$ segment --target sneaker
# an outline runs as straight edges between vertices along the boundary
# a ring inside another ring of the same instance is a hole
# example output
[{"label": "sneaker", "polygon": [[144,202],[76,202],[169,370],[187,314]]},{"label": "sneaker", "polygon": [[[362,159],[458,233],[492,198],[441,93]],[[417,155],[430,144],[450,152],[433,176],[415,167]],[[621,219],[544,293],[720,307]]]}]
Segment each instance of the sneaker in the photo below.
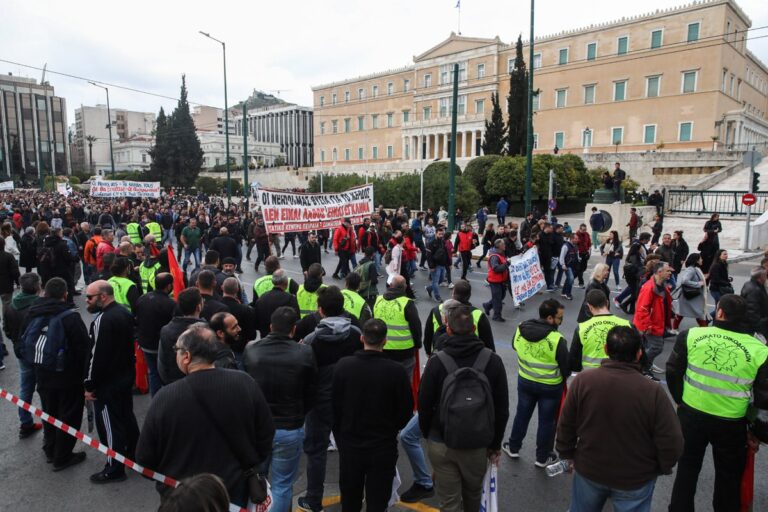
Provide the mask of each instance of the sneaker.
[{"label": "sneaker", "polygon": [[620,292],[622,291],[622,287],[620,286],[616,286],[615,289],[616,292]]},{"label": "sneaker", "polygon": [[294,259],[297,259],[299,256],[295,254],[293,256]]},{"label": "sneaker", "polygon": [[432,298],[432,291],[430,286],[426,286],[424,287],[430,299]]},{"label": "sneaker", "polygon": [[400,496],[400,501],[407,503],[413,503],[418,502],[424,499],[434,496],[435,492],[433,487],[425,487],[415,482],[411,487]]},{"label": "sneaker", "polygon": [[279,257],[278,255],[278,259],[283,260],[281,259],[285,259],[285,256],[281,254]]},{"label": "sneaker", "polygon": [[549,456],[544,462],[538,460],[533,464],[537,467],[541,468],[545,468],[550,465],[557,463],[560,460],[558,456],[553,453],[549,455]]},{"label": "sneaker", "polygon": [[580,289],[585,289],[585,285],[583,284],[577,284],[575,287],[575,288]]},{"label": "sneaker", "polygon": [[429,269],[425,267],[421,266],[419,268],[420,271],[428,271]]},{"label": "sneaker", "polygon": [[491,308],[492,307],[487,304],[482,304],[482,307],[484,312],[486,316],[490,314]]},{"label": "sneaker", "polygon": [[656,376],[654,376],[652,372],[646,370],[646,371],[643,372],[643,375],[650,380],[657,382],[660,382],[660,378],[659,380]]},{"label": "sneaker", "polygon": [[613,303],[616,308],[620,308],[620,304],[617,298],[613,298]]},{"label": "sneaker", "polygon": [[6,369],[6,365],[2,363],[0,363],[0,371],[4,370]]},{"label": "sneaker", "polygon": [[666,337],[678,336],[679,332],[677,329],[670,329],[666,331],[665,336]]},{"label": "sneaker", "polygon": [[510,444],[508,442],[504,442],[501,448],[503,452],[507,454],[510,458],[517,459],[519,458],[519,450],[513,450],[510,448]]},{"label": "sneaker", "polygon": [[557,290],[556,289],[555,287],[547,287],[546,291],[547,293],[551,293]]},{"label": "sneaker", "polygon": [[492,319],[493,321],[502,322],[506,322],[506,318],[505,320],[504,318],[499,316],[500,317],[493,317]]},{"label": "sneaker", "polygon": [[333,273],[332,278],[338,280],[342,278],[338,275],[338,274],[334,274]]},{"label": "sneaker", "polygon": [[322,505],[317,506],[313,506],[306,497],[299,497],[297,501],[297,509],[306,512],[322,512],[323,510]]},{"label": "sneaker", "polygon": [[661,374],[665,371],[654,364],[651,367],[651,371],[654,373]]},{"label": "sneaker", "polygon": [[454,288],[454,284],[453,283],[449,283],[448,286],[449,289],[453,289]]},{"label": "sneaker", "polygon": [[67,468],[78,464],[82,462],[86,459],[86,452],[72,452],[69,457],[65,462],[58,464],[53,464],[53,471],[58,472],[63,470]]},{"label": "sneaker", "polygon": [[573,297],[571,295],[561,294],[561,297],[567,300],[573,300]]},{"label": "sneaker", "polygon": [[40,423],[34,423],[29,424],[24,424],[20,426],[19,431],[19,438],[24,439],[29,437],[40,431],[44,426]]}]

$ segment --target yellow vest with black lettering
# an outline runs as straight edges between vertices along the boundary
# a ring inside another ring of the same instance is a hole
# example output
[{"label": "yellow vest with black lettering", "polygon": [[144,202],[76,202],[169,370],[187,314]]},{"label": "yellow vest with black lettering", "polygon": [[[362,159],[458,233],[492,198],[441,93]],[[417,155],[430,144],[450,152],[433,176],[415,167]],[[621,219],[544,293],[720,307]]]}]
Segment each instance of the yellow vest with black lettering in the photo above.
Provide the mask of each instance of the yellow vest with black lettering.
[{"label": "yellow vest with black lettering", "polygon": [[408,323],[405,317],[405,308],[411,299],[404,296],[389,300],[386,299],[382,296],[378,296],[375,303],[373,313],[374,317],[384,321],[387,326],[387,342],[384,347],[384,350],[406,350],[414,347],[413,337]]},{"label": "yellow vest with black lettering", "polygon": [[631,327],[630,323],[626,320],[614,315],[598,315],[578,324],[578,328],[579,338],[582,345],[582,365],[583,369],[587,369],[599,367],[602,361],[608,358],[605,352],[605,347],[608,331],[616,326],[622,326]]},{"label": "yellow vest with black lettering", "polygon": [[365,306],[365,301],[358,292],[345,289],[341,291],[344,296],[344,309],[349,313],[359,320],[364,306]]},{"label": "yellow vest with black lettering", "polygon": [[[268,274],[257,279],[253,287],[254,299],[260,297],[274,288],[272,281],[272,275]],[[290,293],[291,279],[292,278],[288,278],[288,285],[285,291]]]},{"label": "yellow vest with black lettering", "polygon": [[155,242],[159,244],[162,239],[162,229],[160,225],[156,222],[149,222],[145,226],[151,235],[155,236]]},{"label": "yellow vest with black lettering", "polygon": [[146,262],[143,262],[139,267],[139,273],[141,278],[143,293],[147,293],[150,291],[155,289],[155,279],[157,271],[161,266],[159,262],[155,262],[155,264],[151,266],[146,266]]},{"label": "yellow vest with black lettering", "polygon": [[[442,320],[443,304],[440,304],[437,308],[437,315],[435,315],[434,309],[432,314],[433,322],[433,332],[436,332],[443,324]],[[475,335],[478,335],[478,328],[480,319],[482,314],[483,314],[481,310],[477,308],[473,308],[472,313],[473,320],[473,324],[475,327]]]},{"label": "yellow vest with black lettering", "polygon": [[513,347],[517,352],[518,358],[519,376],[531,381],[549,385],[557,385],[563,382],[556,356],[557,346],[562,336],[556,331],[552,331],[543,339],[536,342],[531,342],[522,337],[519,326],[513,339]]},{"label": "yellow vest with black lettering", "polygon": [[[317,311],[317,291],[311,292],[305,290],[304,285],[300,285],[296,296],[300,311],[300,318],[302,318]],[[321,284],[318,290],[327,286],[325,284]]]},{"label": "yellow vest with black lettering", "polygon": [[141,230],[141,226],[137,223],[133,222],[126,225],[126,233],[129,235],[131,243],[135,245],[142,243]]},{"label": "yellow vest with black lettering", "polygon": [[130,311],[132,310],[127,297],[128,290],[131,286],[135,286],[135,284],[132,280],[122,277],[113,276],[108,281],[111,285],[113,289],[115,302],[124,306]]},{"label": "yellow vest with black lettering", "polygon": [[683,388],[683,402],[689,407],[708,414],[729,419],[739,419],[745,416],[750,400],[754,380],[758,370],[768,358],[768,347],[750,335],[730,331],[717,327],[698,327],[689,329],[686,340],[688,356]]}]

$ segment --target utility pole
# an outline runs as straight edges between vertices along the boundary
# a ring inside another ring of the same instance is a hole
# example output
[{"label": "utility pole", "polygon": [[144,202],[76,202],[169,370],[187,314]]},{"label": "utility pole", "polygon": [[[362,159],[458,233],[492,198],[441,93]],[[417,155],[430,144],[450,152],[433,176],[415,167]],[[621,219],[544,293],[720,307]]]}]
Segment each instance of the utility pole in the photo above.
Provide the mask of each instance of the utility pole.
[{"label": "utility pole", "polygon": [[526,157],[524,202],[525,200],[525,215],[531,211],[532,193],[532,162],[533,140],[533,93],[534,71],[534,24],[535,0],[531,0],[530,28],[529,51],[529,72],[528,95],[527,124],[527,146]]},{"label": "utility pole", "polygon": [[243,161],[244,183],[244,192],[246,199],[246,203],[247,211],[249,211],[250,188],[249,187],[249,162],[247,144],[248,127],[247,120],[247,102],[243,102],[243,107]]},{"label": "utility pole", "polygon": [[107,108],[108,118],[108,122],[107,126],[109,133],[110,160],[111,162],[111,172],[114,180],[115,174],[115,169],[113,149],[112,132],[112,128],[111,113],[109,97],[109,91],[108,87],[99,85],[96,83],[91,81],[90,84],[103,89],[106,91]]},{"label": "utility pole", "polygon": [[[756,156],[758,155],[753,145],[752,151],[749,153],[750,175],[748,193],[755,193],[754,181],[755,177],[755,167],[758,162]],[[750,230],[752,211],[752,206],[747,206],[747,211],[745,231],[743,250],[748,251],[750,250]]]},{"label": "utility pole", "polygon": [[456,154],[457,124],[459,64],[456,63],[453,70],[453,87],[452,104],[451,135],[450,168],[449,166],[449,186],[448,209],[449,214],[448,223],[449,232],[454,230],[455,216],[455,186]]}]

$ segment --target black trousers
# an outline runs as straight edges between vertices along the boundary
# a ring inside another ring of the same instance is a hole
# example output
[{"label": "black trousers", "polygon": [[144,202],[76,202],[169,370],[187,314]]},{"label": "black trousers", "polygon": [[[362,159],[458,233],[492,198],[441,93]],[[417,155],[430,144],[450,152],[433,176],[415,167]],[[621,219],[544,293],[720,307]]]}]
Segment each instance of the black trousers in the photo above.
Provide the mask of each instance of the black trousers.
[{"label": "black trousers", "polygon": [[460,254],[462,265],[462,274],[461,279],[465,280],[469,268],[471,264],[471,251],[461,251]]},{"label": "black trousers", "polygon": [[679,460],[669,508],[669,512],[693,512],[697,482],[707,448],[711,443],[715,469],[714,492],[712,502],[714,512],[736,512],[740,510],[740,484],[746,461],[746,440],[747,429],[745,420],[729,421],[698,413],[681,405],[678,412],[685,443],[683,454]]},{"label": "black trousers", "polygon": [[[113,390],[101,397],[97,391],[97,399],[94,403],[94,413],[97,429],[101,442],[124,456],[133,459],[135,450],[139,435],[139,428],[133,411],[132,394],[131,387]],[[107,458],[105,471],[109,473],[124,473],[125,469],[123,465],[111,458]]]},{"label": "black trousers", "polygon": [[587,269],[588,263],[590,256],[590,252],[584,253],[579,253],[580,260],[579,264],[576,270],[575,278],[577,279],[580,286],[584,286],[584,273]]},{"label": "black trousers", "polygon": [[267,257],[270,256],[270,245],[261,243],[256,245],[257,251],[257,259],[255,263],[254,267],[258,272],[258,268],[261,262],[266,260]]},{"label": "black trousers", "polygon": [[420,241],[415,244],[420,251],[421,253],[420,261],[419,265],[420,267],[424,267],[427,262],[427,251],[425,245],[423,241]]},{"label": "black trousers", "polygon": [[339,261],[335,270],[333,274],[335,276],[342,277],[346,276],[349,272],[349,263],[351,256],[351,252],[344,250],[338,250]]},{"label": "black trousers", "polygon": [[[43,410],[49,414],[70,426],[79,430],[81,426],[84,406],[84,392],[82,387],[61,388],[53,388],[37,389],[40,397]],[[76,438],[55,427],[47,422],[43,422],[43,450],[48,458],[53,460],[55,465],[63,464],[68,460],[77,441]]]},{"label": "black trousers", "polygon": [[359,512],[362,507],[363,492],[365,489],[366,512],[382,512],[386,510],[392,493],[393,482],[398,455],[397,446],[381,448],[361,449],[344,447],[341,440],[339,444],[340,465],[339,463],[341,500],[342,512]]}]

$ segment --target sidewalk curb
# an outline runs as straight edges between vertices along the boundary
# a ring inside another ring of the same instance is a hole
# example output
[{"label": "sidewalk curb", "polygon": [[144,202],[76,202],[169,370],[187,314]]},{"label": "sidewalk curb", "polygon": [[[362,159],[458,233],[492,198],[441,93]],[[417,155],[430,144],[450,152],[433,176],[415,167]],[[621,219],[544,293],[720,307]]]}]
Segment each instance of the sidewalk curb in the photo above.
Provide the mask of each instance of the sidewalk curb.
[{"label": "sidewalk curb", "polygon": [[729,258],[729,261],[734,263],[739,262],[746,261],[758,258],[763,256],[764,252],[747,252],[736,256]]}]

